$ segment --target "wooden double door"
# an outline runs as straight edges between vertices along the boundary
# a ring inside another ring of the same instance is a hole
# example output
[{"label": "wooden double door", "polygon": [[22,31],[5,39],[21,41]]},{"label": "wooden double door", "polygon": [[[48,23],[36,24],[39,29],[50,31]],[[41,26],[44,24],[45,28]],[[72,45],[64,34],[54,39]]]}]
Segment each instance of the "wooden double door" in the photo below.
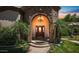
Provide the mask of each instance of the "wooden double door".
[{"label": "wooden double door", "polygon": [[45,30],[45,26],[36,26],[36,38],[41,38],[39,39],[44,38]]}]

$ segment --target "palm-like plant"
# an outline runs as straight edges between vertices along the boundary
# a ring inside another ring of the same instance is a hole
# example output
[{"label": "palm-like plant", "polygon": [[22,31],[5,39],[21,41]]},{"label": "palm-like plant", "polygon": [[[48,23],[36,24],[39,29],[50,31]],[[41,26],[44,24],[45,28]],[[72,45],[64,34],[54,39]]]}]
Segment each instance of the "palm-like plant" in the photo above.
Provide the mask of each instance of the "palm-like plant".
[{"label": "palm-like plant", "polygon": [[68,26],[64,20],[57,20],[56,24],[58,25],[58,29],[62,36],[63,35],[68,35],[69,33],[70,28]]},{"label": "palm-like plant", "polygon": [[14,30],[18,33],[16,34],[20,34],[20,36],[22,39],[26,39],[28,34],[28,24],[20,21],[16,21],[16,23],[14,27]]}]

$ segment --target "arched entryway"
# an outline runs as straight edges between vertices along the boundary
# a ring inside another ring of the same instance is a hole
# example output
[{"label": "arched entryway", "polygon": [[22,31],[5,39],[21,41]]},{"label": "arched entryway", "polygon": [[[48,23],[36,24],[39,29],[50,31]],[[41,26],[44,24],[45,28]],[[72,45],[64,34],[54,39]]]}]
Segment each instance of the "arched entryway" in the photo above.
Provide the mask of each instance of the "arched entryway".
[{"label": "arched entryway", "polygon": [[47,40],[48,37],[49,39],[49,21],[47,17],[48,16],[42,15],[38,15],[34,17],[33,18],[31,24],[32,37],[32,40]]}]

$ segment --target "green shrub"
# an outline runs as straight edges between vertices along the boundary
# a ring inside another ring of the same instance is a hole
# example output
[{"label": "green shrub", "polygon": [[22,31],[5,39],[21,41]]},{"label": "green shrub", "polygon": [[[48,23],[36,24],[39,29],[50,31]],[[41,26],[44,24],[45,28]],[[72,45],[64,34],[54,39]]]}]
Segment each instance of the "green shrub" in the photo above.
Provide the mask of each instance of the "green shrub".
[{"label": "green shrub", "polygon": [[61,34],[61,36],[68,36],[70,34],[71,30],[70,28],[64,20],[58,20],[56,23],[57,26],[58,24],[58,30]]},{"label": "green shrub", "polygon": [[[28,25],[25,23],[23,22],[16,21],[15,25],[11,27],[6,27],[5,29],[4,27],[0,27],[0,46],[2,46],[2,47],[0,47],[0,50],[7,50],[7,52],[14,52],[15,53],[15,52],[27,52],[29,47],[29,45],[27,40],[27,35],[28,35]],[[19,40],[19,38],[18,38],[18,34],[20,34],[21,37],[21,40]],[[9,47],[11,45],[11,47]],[[6,46],[6,48],[4,46]],[[1,52],[1,51],[0,52]]]},{"label": "green shrub", "polygon": [[26,40],[28,36],[28,24],[20,21],[16,21],[16,23],[14,27],[15,31],[17,31],[17,34],[20,34],[22,39],[25,39]]},{"label": "green shrub", "polygon": [[22,39],[23,40],[18,41],[20,40],[17,40],[16,47],[17,48],[22,48],[23,51],[27,51],[29,47],[29,45],[27,41]]},{"label": "green shrub", "polygon": [[16,32],[14,32],[13,28],[12,28],[6,27],[8,28],[1,28],[0,31],[0,45],[8,45],[11,44],[9,45],[16,43],[16,41],[17,37]]},{"label": "green shrub", "polygon": [[7,28],[1,27],[0,30],[0,45],[9,45],[17,43],[16,42],[17,39],[18,41],[18,36],[16,35],[20,34],[21,38],[27,40],[28,30],[28,25],[27,24],[22,22],[16,21],[15,25],[12,27],[5,27]]}]

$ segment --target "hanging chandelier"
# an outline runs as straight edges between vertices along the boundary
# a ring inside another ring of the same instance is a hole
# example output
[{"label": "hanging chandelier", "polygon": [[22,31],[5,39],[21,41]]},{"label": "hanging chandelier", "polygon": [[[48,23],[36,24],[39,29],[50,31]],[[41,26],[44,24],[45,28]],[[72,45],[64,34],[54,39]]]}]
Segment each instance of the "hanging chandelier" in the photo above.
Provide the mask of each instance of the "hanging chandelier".
[{"label": "hanging chandelier", "polygon": [[40,15],[39,14],[38,19],[39,25],[42,25],[42,16]]}]

